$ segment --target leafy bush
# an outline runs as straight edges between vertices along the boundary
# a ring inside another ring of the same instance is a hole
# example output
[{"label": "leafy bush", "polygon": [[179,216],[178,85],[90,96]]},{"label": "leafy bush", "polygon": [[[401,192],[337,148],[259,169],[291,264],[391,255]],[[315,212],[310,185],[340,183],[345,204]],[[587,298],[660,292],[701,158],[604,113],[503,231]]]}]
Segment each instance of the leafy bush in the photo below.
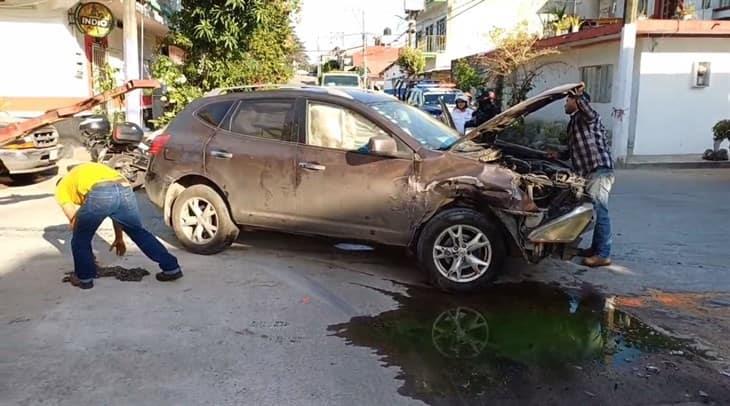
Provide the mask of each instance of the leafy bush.
[{"label": "leafy bush", "polygon": [[462,59],[457,61],[454,67],[454,76],[456,83],[460,90],[465,91],[469,91],[473,88],[478,89],[484,85],[484,78],[479,73],[468,61]]},{"label": "leafy bush", "polygon": [[713,126],[714,140],[717,141],[722,141],[726,139],[730,139],[730,120],[721,120]]},{"label": "leafy bush", "polygon": [[503,141],[511,142],[540,149],[549,146],[567,145],[568,141],[567,128],[567,124],[563,122],[548,122],[540,120],[531,120],[527,121],[519,120],[516,123],[504,131],[499,137]]},{"label": "leafy bush", "polygon": [[397,64],[411,76],[414,76],[423,72],[426,64],[425,57],[421,50],[412,48],[403,48],[397,61]]}]

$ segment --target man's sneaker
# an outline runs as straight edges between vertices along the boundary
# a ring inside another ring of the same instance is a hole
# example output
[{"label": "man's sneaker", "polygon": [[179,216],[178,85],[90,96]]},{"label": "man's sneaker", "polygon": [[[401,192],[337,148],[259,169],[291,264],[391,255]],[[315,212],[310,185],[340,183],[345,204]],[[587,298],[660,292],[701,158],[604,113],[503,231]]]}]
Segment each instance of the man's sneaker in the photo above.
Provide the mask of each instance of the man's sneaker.
[{"label": "man's sneaker", "polygon": [[71,285],[79,288],[85,290],[93,288],[94,286],[93,280],[88,282],[83,282],[74,274],[72,273],[66,277],[65,281],[69,282]]},{"label": "man's sneaker", "polygon": [[593,268],[608,266],[612,263],[610,258],[603,258],[599,256],[590,256],[592,257],[585,258],[582,265],[587,266]]},{"label": "man's sneaker", "polygon": [[158,281],[165,282],[173,281],[183,277],[183,272],[179,269],[175,272],[160,272],[156,274],[156,278]]}]

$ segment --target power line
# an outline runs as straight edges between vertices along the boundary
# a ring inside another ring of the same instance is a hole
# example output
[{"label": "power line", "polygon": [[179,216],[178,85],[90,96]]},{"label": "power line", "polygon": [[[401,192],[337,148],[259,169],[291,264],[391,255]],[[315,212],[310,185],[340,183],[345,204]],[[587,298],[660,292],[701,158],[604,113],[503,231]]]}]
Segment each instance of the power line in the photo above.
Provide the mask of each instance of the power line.
[{"label": "power line", "polygon": [[452,16],[447,18],[447,21],[450,21],[459,16],[465,13],[481,4],[485,2],[487,0],[476,0],[476,2],[473,2],[468,8],[463,10]]}]

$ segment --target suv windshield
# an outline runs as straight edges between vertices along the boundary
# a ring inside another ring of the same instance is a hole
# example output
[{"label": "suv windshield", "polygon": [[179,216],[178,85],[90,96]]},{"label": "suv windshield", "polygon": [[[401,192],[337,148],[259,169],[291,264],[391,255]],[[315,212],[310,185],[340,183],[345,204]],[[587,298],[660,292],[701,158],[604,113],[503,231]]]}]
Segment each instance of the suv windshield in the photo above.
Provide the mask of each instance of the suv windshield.
[{"label": "suv windshield", "polygon": [[439,98],[443,97],[445,104],[455,104],[455,100],[458,94],[454,92],[447,93],[424,93],[424,105],[439,105]]},{"label": "suv windshield", "polygon": [[459,134],[428,114],[416,108],[398,101],[389,101],[369,105],[376,111],[386,117],[405,131],[412,137],[426,147],[433,150],[446,150],[460,139]]},{"label": "suv windshield", "polygon": [[359,87],[359,79],[357,76],[347,75],[325,75],[323,78],[323,86],[336,86],[355,87]]}]

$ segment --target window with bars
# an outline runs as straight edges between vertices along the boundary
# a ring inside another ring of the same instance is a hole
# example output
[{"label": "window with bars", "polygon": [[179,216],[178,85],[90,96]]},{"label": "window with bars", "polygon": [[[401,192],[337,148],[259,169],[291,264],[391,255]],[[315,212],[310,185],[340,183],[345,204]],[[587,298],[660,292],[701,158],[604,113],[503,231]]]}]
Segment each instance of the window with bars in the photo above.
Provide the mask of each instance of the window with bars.
[{"label": "window with bars", "polygon": [[730,7],[730,0],[719,0],[718,8],[723,8]]},{"label": "window with bars", "polygon": [[586,91],[590,96],[593,103],[610,103],[611,99],[613,76],[613,65],[598,65],[596,66],[590,66],[580,67],[581,79],[586,85]]},{"label": "window with bars", "polygon": [[441,18],[436,24],[436,35],[443,36],[447,35],[446,34],[446,18]]}]

